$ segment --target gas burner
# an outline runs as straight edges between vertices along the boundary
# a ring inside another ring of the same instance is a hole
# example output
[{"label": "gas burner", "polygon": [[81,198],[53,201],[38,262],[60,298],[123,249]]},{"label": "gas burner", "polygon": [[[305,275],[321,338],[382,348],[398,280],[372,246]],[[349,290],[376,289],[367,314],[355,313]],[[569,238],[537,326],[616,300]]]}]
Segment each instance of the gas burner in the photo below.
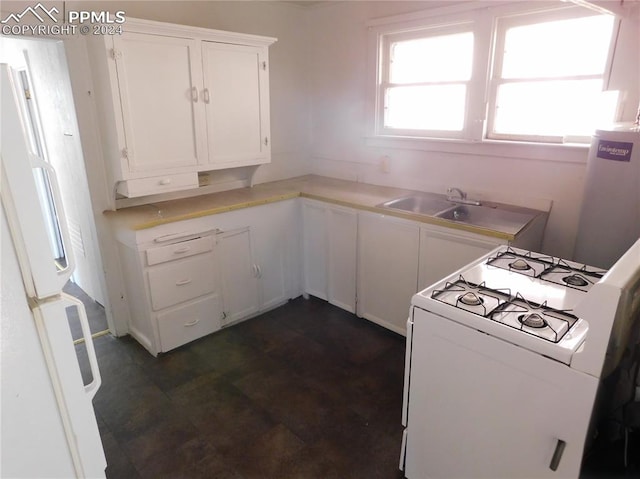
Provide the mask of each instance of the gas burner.
[{"label": "gas burner", "polygon": [[578,265],[574,263],[569,263],[563,260],[559,260],[557,264],[545,271],[540,277],[540,279],[586,292],[603,277],[606,271],[602,270],[598,270],[585,266]]},{"label": "gas burner", "polygon": [[488,315],[489,318],[510,327],[515,328],[531,335],[557,344],[576,322],[579,319],[568,311],[556,309],[548,306],[546,302],[540,303],[529,301],[523,297],[519,292],[512,299],[503,303]]},{"label": "gas burner", "polygon": [[518,315],[518,320],[525,326],[535,328],[543,328],[547,326],[547,322],[545,320],[540,314],[536,313],[530,313],[526,314]]},{"label": "gas burner", "polygon": [[475,293],[470,291],[458,296],[458,300],[462,303],[469,306],[477,306],[481,305],[484,301],[482,297],[479,296]]},{"label": "gas burner", "polygon": [[562,280],[567,284],[571,286],[583,287],[588,285],[589,283],[584,277],[578,274],[571,274],[571,275],[563,277]]},{"label": "gas burner", "polygon": [[458,279],[452,282],[446,282],[442,288],[438,289],[434,289],[431,293],[432,298],[456,308],[461,309],[474,314],[485,317],[502,303],[511,299],[511,295],[510,290],[504,290],[487,288],[484,282],[478,284],[468,281],[461,275]]},{"label": "gas burner", "polygon": [[553,266],[555,261],[553,257],[527,252],[521,253],[509,247],[505,249],[497,252],[495,256],[488,258],[486,264],[503,269],[532,277],[538,277],[548,269]]},{"label": "gas burner", "polygon": [[520,271],[525,271],[531,269],[531,266],[523,259],[519,258],[509,264],[509,267],[515,270]]}]

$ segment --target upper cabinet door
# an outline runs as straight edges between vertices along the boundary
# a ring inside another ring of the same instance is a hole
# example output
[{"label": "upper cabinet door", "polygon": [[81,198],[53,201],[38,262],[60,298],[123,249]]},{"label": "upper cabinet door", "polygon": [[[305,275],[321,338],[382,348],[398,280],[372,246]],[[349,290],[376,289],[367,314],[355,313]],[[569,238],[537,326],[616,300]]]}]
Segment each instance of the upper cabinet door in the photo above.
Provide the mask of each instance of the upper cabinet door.
[{"label": "upper cabinet door", "polygon": [[219,168],[265,163],[270,160],[269,101],[267,47],[261,47],[229,44],[204,41],[202,45],[202,52],[204,76],[204,88],[201,95],[205,104],[207,123],[208,155],[210,167]]},{"label": "upper cabinet door", "polygon": [[120,36],[114,36],[114,53],[123,119],[126,148],[124,155],[128,159],[129,171],[133,177],[145,172],[157,174],[163,171],[194,171],[199,162],[206,162],[206,149],[204,125],[204,111],[202,100],[199,96],[202,82],[199,42],[191,39],[128,32]]}]

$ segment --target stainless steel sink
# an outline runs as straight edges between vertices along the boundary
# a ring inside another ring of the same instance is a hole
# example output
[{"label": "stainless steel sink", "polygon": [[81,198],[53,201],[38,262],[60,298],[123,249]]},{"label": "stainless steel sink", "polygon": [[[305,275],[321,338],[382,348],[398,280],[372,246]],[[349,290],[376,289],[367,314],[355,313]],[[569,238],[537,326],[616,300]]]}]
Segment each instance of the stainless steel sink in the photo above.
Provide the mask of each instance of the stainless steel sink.
[{"label": "stainless steel sink", "polygon": [[408,213],[426,215],[454,222],[493,230],[511,234],[516,234],[535,217],[534,213],[512,211],[512,210],[493,206],[462,204],[450,201],[436,195],[416,194],[387,201],[376,206]]},{"label": "stainless steel sink", "polygon": [[458,205],[433,215],[437,217],[452,221],[499,231],[512,233],[516,233],[536,216],[534,214],[521,212],[516,212],[508,210],[485,206]]},{"label": "stainless steel sink", "polygon": [[378,205],[380,207],[387,208],[412,213],[434,216],[439,213],[451,208],[456,204],[441,198],[424,195],[412,195],[405,197],[394,199]]}]

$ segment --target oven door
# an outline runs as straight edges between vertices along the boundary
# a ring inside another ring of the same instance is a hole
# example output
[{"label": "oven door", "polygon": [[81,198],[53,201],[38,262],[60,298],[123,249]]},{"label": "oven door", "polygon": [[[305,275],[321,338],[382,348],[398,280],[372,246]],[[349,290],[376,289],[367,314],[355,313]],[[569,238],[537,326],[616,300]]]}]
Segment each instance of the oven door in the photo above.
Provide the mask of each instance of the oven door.
[{"label": "oven door", "polygon": [[547,477],[578,477],[590,418],[598,383],[597,379],[570,368],[558,362],[423,310],[414,307],[407,433],[405,476],[410,479],[476,477],[542,478]]}]

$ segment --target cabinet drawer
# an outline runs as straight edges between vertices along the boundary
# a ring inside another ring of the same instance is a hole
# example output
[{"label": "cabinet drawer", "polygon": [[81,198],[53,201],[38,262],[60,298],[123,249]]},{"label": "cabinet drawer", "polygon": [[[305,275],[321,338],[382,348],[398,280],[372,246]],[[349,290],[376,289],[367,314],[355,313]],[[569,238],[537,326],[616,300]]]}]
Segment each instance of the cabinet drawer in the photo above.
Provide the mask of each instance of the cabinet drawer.
[{"label": "cabinet drawer", "polygon": [[160,265],[148,271],[152,308],[156,311],[215,291],[215,283],[212,253],[203,255],[197,255],[190,258]]},{"label": "cabinet drawer", "polygon": [[151,248],[146,251],[147,263],[150,266],[207,252],[212,250],[213,244],[213,238],[208,236],[159,247]]},{"label": "cabinet drawer", "polygon": [[167,351],[211,333],[220,329],[221,325],[220,303],[218,295],[213,295],[198,300],[184,306],[158,314],[158,323],[161,351]]},{"label": "cabinet drawer", "polygon": [[187,173],[177,174],[128,180],[118,183],[117,192],[129,198],[161,193],[176,191],[198,187],[198,179],[196,171]]}]

